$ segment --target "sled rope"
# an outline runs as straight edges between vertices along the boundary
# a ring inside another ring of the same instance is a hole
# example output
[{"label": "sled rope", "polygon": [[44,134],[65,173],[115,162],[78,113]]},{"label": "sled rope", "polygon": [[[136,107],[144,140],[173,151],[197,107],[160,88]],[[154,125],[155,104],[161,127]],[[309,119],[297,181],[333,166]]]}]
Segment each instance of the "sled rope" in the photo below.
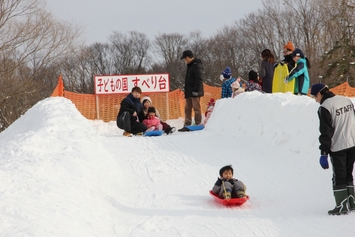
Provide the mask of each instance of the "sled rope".
[{"label": "sled rope", "polygon": [[[222,184],[224,192],[224,195],[226,198],[227,194],[227,193],[224,182],[222,179]],[[229,200],[228,198],[227,200]]]}]

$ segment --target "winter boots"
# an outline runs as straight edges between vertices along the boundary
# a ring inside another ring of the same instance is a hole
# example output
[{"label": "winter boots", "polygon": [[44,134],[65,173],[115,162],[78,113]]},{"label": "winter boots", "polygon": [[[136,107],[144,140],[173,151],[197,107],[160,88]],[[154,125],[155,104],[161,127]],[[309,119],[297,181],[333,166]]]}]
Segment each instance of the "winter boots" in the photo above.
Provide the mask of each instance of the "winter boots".
[{"label": "winter boots", "polygon": [[226,189],[224,193],[223,191],[223,195],[224,199],[229,200],[231,199],[231,190],[230,189]]},{"label": "winter boots", "polygon": [[354,212],[355,210],[355,201],[354,186],[347,186],[348,199],[349,203],[349,207],[350,211]]},{"label": "winter boots", "polygon": [[339,190],[334,190],[334,195],[336,203],[336,207],[332,210],[329,210],[328,213],[330,215],[343,215],[348,213],[349,211],[348,204],[349,206],[348,197],[348,193],[347,189],[341,189]]},{"label": "winter boots", "polygon": [[164,132],[168,135],[173,133],[177,130],[175,129],[177,128],[173,127],[168,126],[170,127],[166,128]]},{"label": "winter boots", "polygon": [[132,133],[126,131],[122,134],[124,135],[122,136],[131,137],[134,135]]}]

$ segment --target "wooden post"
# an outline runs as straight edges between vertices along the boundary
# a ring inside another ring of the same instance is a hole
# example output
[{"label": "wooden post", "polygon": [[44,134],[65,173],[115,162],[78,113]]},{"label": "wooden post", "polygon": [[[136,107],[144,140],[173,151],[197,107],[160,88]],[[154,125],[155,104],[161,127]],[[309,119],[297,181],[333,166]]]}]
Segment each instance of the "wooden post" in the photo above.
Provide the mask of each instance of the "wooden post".
[{"label": "wooden post", "polygon": [[167,118],[166,120],[169,120],[170,116],[169,105],[169,92],[166,92],[166,104]]},{"label": "wooden post", "polygon": [[96,107],[97,119],[98,121],[100,117],[99,108],[99,104],[98,95],[96,95]]}]

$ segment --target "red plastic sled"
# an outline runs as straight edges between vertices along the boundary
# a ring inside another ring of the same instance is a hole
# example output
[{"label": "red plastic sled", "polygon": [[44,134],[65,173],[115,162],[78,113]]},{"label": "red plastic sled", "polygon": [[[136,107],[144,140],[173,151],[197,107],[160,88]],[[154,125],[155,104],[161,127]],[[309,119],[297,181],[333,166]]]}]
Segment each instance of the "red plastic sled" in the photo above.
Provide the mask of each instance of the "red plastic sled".
[{"label": "red plastic sled", "polygon": [[215,200],[216,201],[221,204],[225,206],[239,206],[243,204],[248,200],[249,200],[249,196],[247,196],[243,198],[233,198],[229,200],[223,199],[221,199],[218,195],[218,194],[213,193],[211,189],[209,193]]}]

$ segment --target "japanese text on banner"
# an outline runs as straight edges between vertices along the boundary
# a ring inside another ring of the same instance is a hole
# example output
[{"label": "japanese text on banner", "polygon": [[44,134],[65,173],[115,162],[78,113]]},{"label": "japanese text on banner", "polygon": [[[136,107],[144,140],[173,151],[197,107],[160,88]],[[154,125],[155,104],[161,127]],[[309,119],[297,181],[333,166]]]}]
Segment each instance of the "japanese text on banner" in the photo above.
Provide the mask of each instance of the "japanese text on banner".
[{"label": "japanese text on banner", "polygon": [[94,78],[95,94],[108,94],[129,93],[133,87],[137,86],[141,88],[143,92],[169,92],[169,74],[141,74],[139,75],[111,75],[95,76]]}]

